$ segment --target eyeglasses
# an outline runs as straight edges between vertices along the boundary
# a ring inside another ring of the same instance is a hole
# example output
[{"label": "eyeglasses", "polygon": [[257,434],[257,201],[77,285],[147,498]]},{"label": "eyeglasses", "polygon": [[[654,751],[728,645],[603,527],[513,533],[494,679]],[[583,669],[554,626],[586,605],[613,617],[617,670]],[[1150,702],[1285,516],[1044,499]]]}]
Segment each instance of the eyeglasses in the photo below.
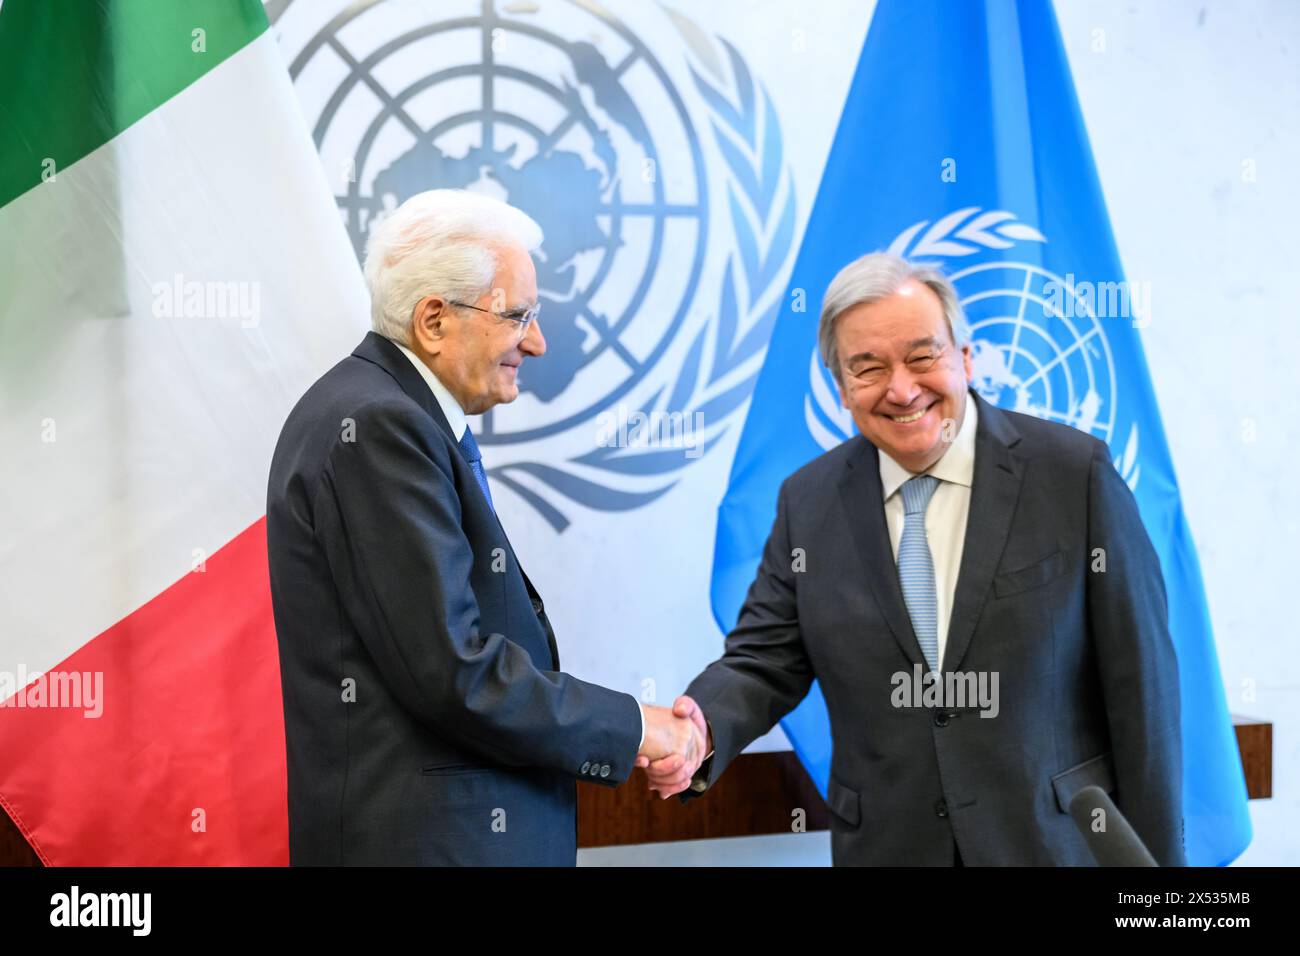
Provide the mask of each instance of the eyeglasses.
[{"label": "eyeglasses", "polygon": [[496,312],[466,303],[453,300],[447,300],[450,305],[471,309],[493,315],[514,323],[518,326],[517,333],[521,338],[526,335],[529,328],[538,318],[540,311],[540,302],[528,308],[519,308],[503,312]]},{"label": "eyeglasses", "polygon": [[[864,386],[873,387],[889,380],[892,375],[892,367],[874,358],[869,358],[850,365],[847,370],[849,375]],[[933,348],[927,348],[907,358],[905,363],[913,374],[924,374],[932,371],[948,349],[945,345]]]}]

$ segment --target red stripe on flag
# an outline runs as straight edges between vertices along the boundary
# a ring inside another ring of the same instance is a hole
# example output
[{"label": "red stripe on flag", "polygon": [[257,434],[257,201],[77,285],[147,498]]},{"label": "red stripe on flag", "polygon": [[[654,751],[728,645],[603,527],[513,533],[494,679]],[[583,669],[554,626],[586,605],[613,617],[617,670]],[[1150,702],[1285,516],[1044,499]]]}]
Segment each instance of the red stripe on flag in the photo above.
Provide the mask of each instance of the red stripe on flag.
[{"label": "red stripe on flag", "polygon": [[273,622],[263,517],[206,560],[204,571],[194,571],[81,648],[45,676],[102,673],[102,715],[86,716],[85,707],[14,706],[19,698],[36,703],[38,681],[0,706],[0,800],[47,865],[284,865],[288,862],[285,746],[278,652]]}]

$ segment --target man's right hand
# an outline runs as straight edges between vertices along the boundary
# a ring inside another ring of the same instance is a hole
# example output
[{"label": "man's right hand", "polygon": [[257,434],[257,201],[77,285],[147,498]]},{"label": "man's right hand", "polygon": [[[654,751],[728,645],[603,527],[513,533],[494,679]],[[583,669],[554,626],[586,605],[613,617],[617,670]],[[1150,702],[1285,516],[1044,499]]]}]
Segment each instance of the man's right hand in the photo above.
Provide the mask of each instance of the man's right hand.
[{"label": "man's right hand", "polygon": [[[658,791],[663,799],[685,790],[690,784],[692,778],[712,749],[711,735],[702,713],[693,699],[684,695],[677,698],[672,709],[668,713],[671,718],[682,720],[690,726],[692,741],[688,750],[680,753],[676,751],[664,757],[657,758],[647,752],[644,745],[634,764],[646,769],[650,789]],[[650,709],[665,711],[667,708],[643,708],[647,715],[647,728],[646,743],[649,742],[649,713]]]},{"label": "man's right hand", "polygon": [[635,763],[639,767],[648,767],[652,762],[661,773],[671,773],[689,767],[698,767],[705,754],[704,747],[706,742],[691,719],[676,715],[671,708],[642,705],[642,710],[645,720],[645,735]]}]

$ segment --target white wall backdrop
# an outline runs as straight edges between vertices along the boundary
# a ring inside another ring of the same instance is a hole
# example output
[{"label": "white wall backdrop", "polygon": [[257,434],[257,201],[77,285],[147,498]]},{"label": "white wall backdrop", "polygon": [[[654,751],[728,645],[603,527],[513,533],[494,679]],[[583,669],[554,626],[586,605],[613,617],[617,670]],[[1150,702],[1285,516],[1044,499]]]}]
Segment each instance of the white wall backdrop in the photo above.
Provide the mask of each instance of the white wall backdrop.
[{"label": "white wall backdrop", "polygon": [[[1230,711],[1274,723],[1274,798],[1250,803],[1256,838],[1239,865],[1300,865],[1300,628],[1295,607],[1300,516],[1295,489],[1300,431],[1294,396],[1300,375],[1300,193],[1294,175],[1300,155],[1300,5],[1291,2],[1158,0],[1145,2],[1057,0],[1056,7],[1127,277],[1152,283],[1152,321],[1142,333],[1190,524],[1198,547]],[[1105,31],[1105,52],[1093,52],[1096,30]]]}]

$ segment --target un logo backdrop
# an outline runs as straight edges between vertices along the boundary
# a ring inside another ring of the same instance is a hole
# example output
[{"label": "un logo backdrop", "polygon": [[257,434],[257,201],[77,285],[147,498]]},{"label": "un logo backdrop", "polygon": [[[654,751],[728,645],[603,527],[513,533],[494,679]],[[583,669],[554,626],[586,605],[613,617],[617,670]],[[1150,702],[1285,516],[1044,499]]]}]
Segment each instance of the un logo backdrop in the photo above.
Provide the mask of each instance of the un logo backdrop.
[{"label": "un logo backdrop", "polygon": [[715,513],[750,394],[785,293],[784,286],[871,12],[846,2],[814,19],[773,0],[684,5],[573,0],[415,2],[411,0],[269,0],[267,8],[358,260],[373,225],[410,195],[437,187],[465,188],[502,198],[536,218],[547,236],[536,264],[547,356],[524,363],[518,400],[472,420],[504,522],[556,623],[565,669],[653,700],[668,701],[722,646],[707,605]]}]

